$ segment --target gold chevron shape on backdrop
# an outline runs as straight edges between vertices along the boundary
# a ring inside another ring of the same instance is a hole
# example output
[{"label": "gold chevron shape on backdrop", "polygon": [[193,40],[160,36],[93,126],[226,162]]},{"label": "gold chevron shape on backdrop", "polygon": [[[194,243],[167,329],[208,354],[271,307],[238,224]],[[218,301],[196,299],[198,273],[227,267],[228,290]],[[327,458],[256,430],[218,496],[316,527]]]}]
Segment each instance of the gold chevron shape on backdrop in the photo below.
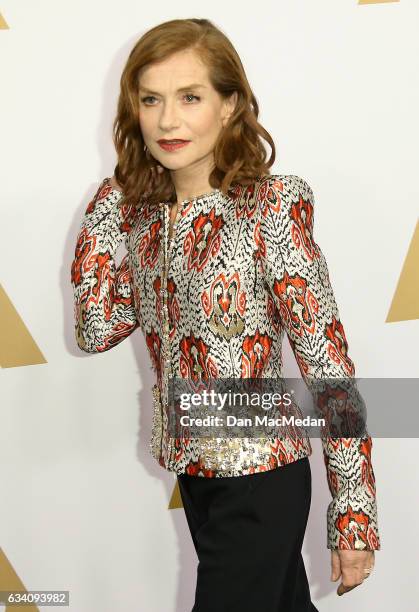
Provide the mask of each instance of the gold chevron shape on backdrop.
[{"label": "gold chevron shape on backdrop", "polygon": [[359,4],[363,5],[368,4],[377,4],[394,2],[398,2],[401,0],[359,0],[358,3]]},{"label": "gold chevron shape on backdrop", "polygon": [[0,284],[0,335],[1,339],[0,346],[0,367],[5,368],[42,364],[47,362],[39,348],[2,286]]},{"label": "gold chevron shape on backdrop", "polygon": [[[27,592],[22,582],[10,563],[2,549],[0,547],[0,591],[20,591]],[[26,604],[21,606],[11,605],[5,607],[5,612],[39,612],[39,608],[35,605]],[[0,600],[0,603],[5,603]]]},{"label": "gold chevron shape on backdrop", "polygon": [[419,319],[419,221],[417,221],[416,226],[404,263],[386,321],[387,322],[402,321]]},{"label": "gold chevron shape on backdrop", "polygon": [[181,508],[183,507],[183,505],[180,493],[178,482],[177,481],[173,490],[171,498],[169,504],[168,509],[172,509]]},{"label": "gold chevron shape on backdrop", "polygon": [[0,29],[9,29],[9,27],[2,15],[0,12]]}]

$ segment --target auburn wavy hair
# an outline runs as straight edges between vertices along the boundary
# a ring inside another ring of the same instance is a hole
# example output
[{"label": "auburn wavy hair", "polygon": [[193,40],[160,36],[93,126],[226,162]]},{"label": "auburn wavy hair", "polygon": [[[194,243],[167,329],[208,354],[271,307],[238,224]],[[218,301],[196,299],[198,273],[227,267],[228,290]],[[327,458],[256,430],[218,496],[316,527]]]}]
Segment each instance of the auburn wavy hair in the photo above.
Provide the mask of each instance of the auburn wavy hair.
[{"label": "auburn wavy hair", "polygon": [[[160,24],[147,31],[137,42],[130,53],[120,79],[120,91],[112,134],[118,159],[114,174],[123,192],[125,201],[140,207],[145,200],[151,203],[176,202],[176,193],[169,169],[162,167],[145,147],[139,122],[139,72],[146,66],[163,60],[176,52],[193,48],[207,67],[210,83],[224,100],[236,91],[238,95],[235,110],[220,133],[215,145],[214,154],[215,165],[209,177],[209,183],[214,188],[219,188],[226,196],[230,187],[239,184],[247,185],[266,174],[270,174],[269,169],[275,161],[275,146],[271,136],[258,121],[259,107],[248,81],[241,61],[238,54],[226,35],[209,20],[192,18],[171,20]],[[266,161],[267,154],[262,139],[268,142],[271,148],[271,157]]]}]

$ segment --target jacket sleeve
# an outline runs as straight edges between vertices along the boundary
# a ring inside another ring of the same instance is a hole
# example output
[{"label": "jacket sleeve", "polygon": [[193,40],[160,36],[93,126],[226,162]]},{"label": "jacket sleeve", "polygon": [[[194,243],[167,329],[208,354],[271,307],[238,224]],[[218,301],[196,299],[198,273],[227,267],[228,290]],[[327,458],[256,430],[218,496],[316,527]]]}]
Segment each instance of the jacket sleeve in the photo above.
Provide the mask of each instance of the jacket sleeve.
[{"label": "jacket sleeve", "polygon": [[[326,260],[318,244],[314,241],[313,230],[314,195],[312,190],[304,179],[291,175],[269,175],[265,196],[261,199],[259,236],[262,255],[261,259],[265,280],[280,315],[281,323],[286,332],[304,381],[314,397],[314,379],[344,378],[348,381],[355,376],[355,366],[348,354],[348,345],[331,284]],[[372,439],[364,427],[360,437],[332,437],[328,435],[321,438],[328,485],[332,498],[327,510],[327,549],[380,550],[380,543],[378,529],[375,478],[371,460]],[[359,406],[365,405],[352,379],[352,389]]]},{"label": "jacket sleeve", "polygon": [[85,212],[77,238],[74,257],[71,267],[71,281],[74,297],[75,338],[79,348],[86,352],[93,353],[106,351],[117,345],[135,330],[138,326],[134,303],[132,282],[127,253],[123,258],[120,264],[117,268],[114,259],[117,248],[122,241],[129,233],[135,221],[136,207],[124,205],[122,192],[109,185],[109,178],[105,178],[100,184],[95,195],[89,203]]}]

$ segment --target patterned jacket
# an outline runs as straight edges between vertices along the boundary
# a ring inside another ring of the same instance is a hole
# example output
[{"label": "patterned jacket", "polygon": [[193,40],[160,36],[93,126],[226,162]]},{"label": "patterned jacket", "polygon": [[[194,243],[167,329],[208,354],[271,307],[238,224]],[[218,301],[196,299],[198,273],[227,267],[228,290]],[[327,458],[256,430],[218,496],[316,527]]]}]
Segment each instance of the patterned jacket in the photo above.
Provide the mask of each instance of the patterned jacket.
[{"label": "patterned jacket", "polygon": [[[178,377],[193,377],[198,373],[214,377],[282,377],[282,341],[286,333],[304,381],[310,386],[310,379],[355,377],[355,365],[348,355],[348,345],[330,281],[326,260],[313,235],[314,195],[305,179],[292,175],[266,175],[248,186],[238,185],[231,187],[227,195],[219,191],[195,198],[183,206],[174,241],[168,272],[168,307],[171,374]],[[162,417],[161,384],[165,369],[161,355],[162,333],[161,266],[162,222],[165,203],[135,207],[126,204],[120,191],[112,187],[105,177],[87,207],[78,236],[71,272],[74,300],[76,342],[83,351],[93,353],[106,351],[116,346],[139,326],[144,336],[157,382],[153,387],[154,405],[151,452],[161,466],[171,471],[205,477],[239,476],[277,468],[312,454],[309,437],[210,439],[173,439],[168,436],[166,419]],[[371,459],[372,438],[366,433],[362,438],[322,437],[323,456],[332,500],[327,509],[327,548],[332,549],[379,550],[380,546],[378,529],[375,479]],[[114,257],[118,246],[124,239],[127,252],[117,268]]]}]

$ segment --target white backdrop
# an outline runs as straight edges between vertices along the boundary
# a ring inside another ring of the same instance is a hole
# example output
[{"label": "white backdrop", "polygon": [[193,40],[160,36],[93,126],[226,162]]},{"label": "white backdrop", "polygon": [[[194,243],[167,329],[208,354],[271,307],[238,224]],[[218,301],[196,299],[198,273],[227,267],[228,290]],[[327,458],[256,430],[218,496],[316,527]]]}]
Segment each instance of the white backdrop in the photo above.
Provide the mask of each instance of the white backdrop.
[{"label": "white backdrop", "polygon": [[[42,365],[3,368],[1,390],[0,459],[1,493],[0,518],[1,572],[10,563],[27,590],[67,589],[74,612],[173,612],[190,612],[194,596],[196,558],[183,509],[167,510],[175,479],[149,455],[152,374],[143,336],[139,330],[107,354],[85,355],[75,345],[70,267],[81,217],[101,178],[112,175],[116,159],[111,136],[121,71],[136,40],[150,27],[172,18],[207,17],[224,30],[238,50],[261,108],[260,120],[275,140],[278,158],[271,172],[300,175],[308,181],[315,193],[315,236],[325,255],[358,377],[418,377],[418,320],[385,323],[417,217],[419,197],[418,165],[419,41],[417,34],[419,3],[407,0],[359,6],[356,0],[277,0],[255,5],[214,0],[210,2],[142,3],[131,0],[107,1],[2,0],[0,10],[10,29],[0,31],[1,85],[1,157],[2,249],[0,281],[48,362]],[[335,593],[338,583],[330,582],[330,552],[326,547],[326,508],[330,500],[319,440],[312,440],[313,499],[303,552],[314,600],[320,612],[366,610],[380,602],[380,610],[416,611],[419,591],[416,573],[418,540],[417,439],[374,439],[372,459],[376,478],[382,551],[377,551],[374,574],[361,586],[340,598]],[[285,347],[286,376],[299,375],[288,343]]]}]

